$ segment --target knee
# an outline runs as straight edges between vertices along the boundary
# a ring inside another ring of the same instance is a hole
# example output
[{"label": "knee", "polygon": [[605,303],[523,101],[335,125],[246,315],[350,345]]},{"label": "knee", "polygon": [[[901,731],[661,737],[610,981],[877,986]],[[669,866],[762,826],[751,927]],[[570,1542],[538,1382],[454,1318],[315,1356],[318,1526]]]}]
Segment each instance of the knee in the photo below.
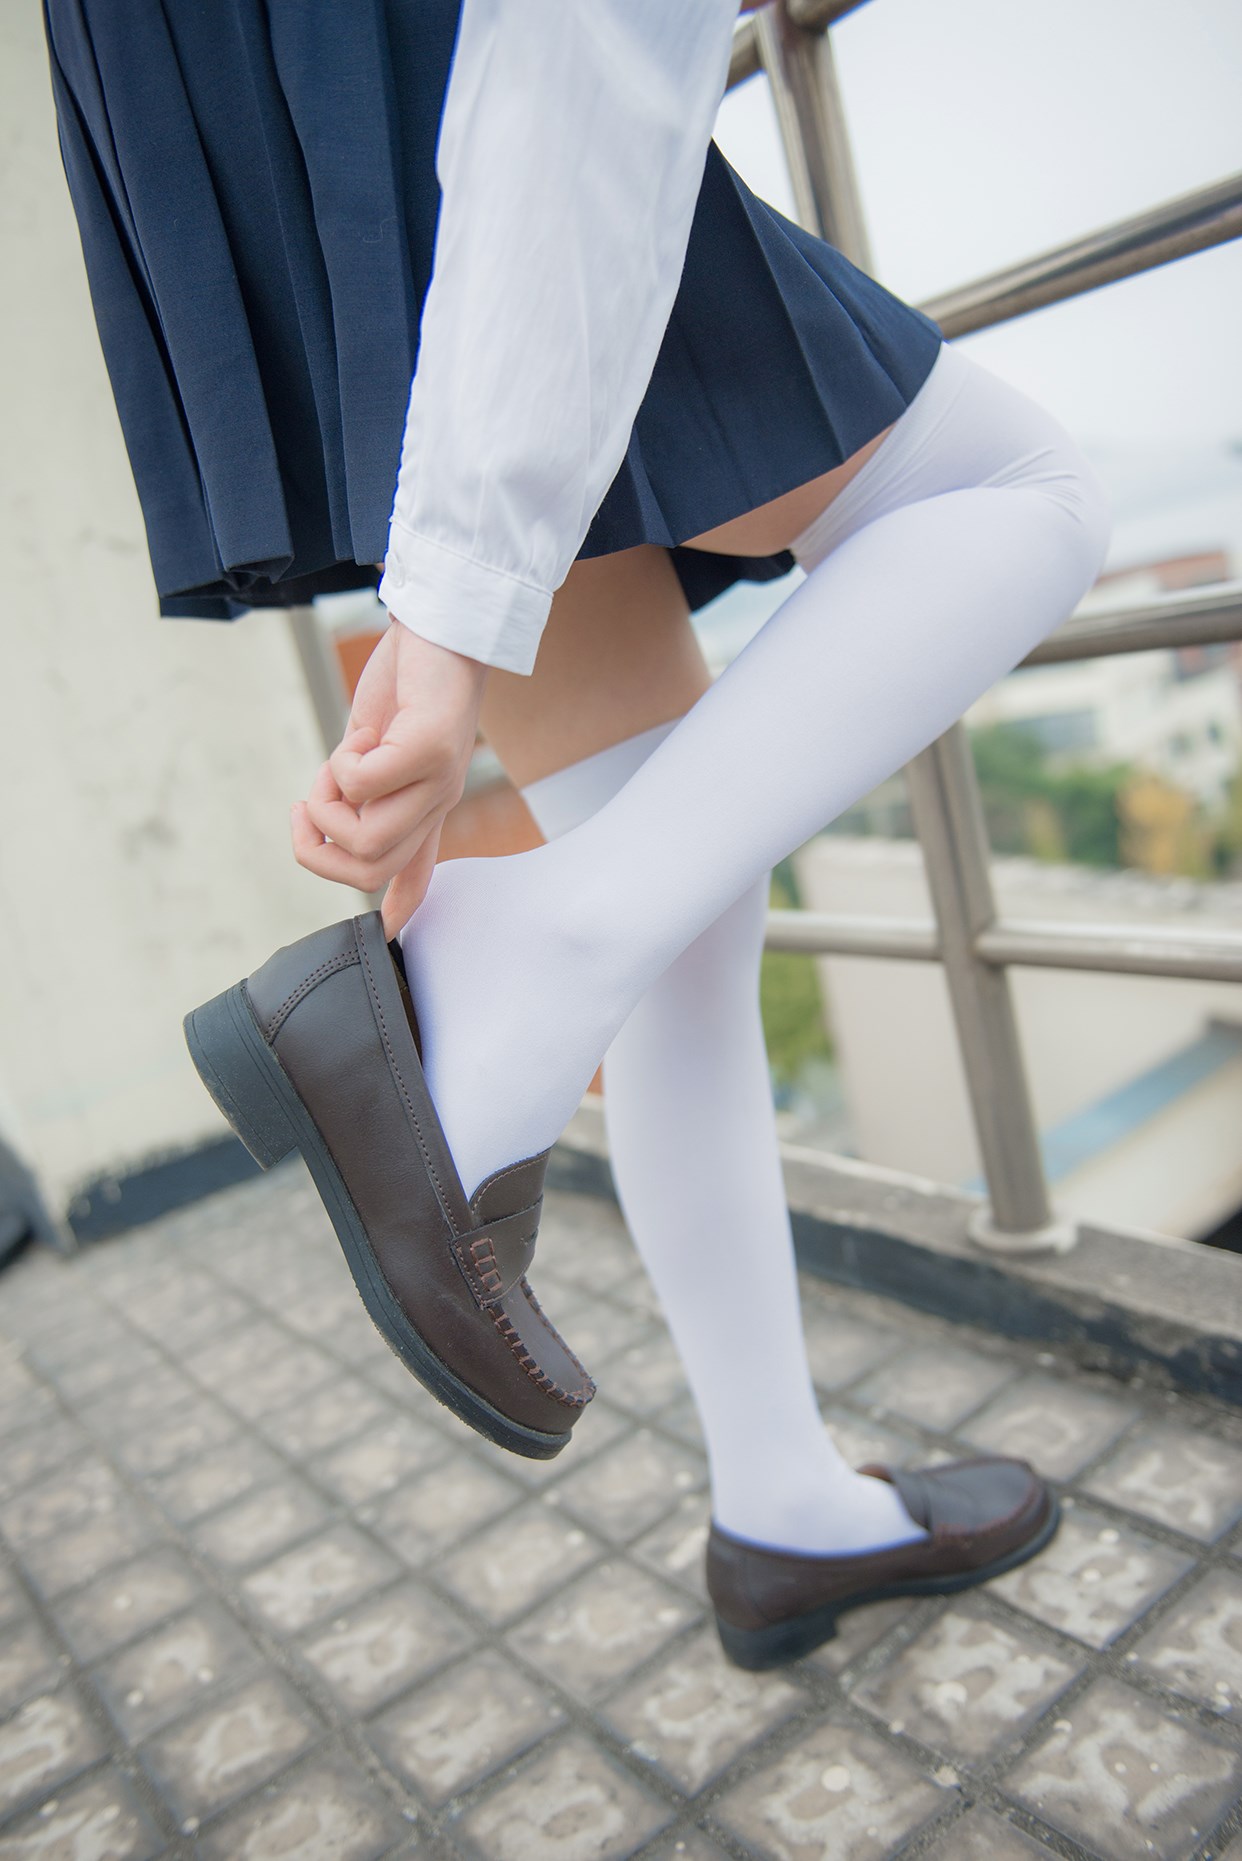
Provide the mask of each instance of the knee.
[{"label": "knee", "polygon": [[1067,440],[1056,486],[1057,498],[1072,520],[1074,541],[1080,559],[1084,593],[1092,586],[1103,569],[1112,535],[1114,516],[1110,498],[1097,473],[1075,442]]}]

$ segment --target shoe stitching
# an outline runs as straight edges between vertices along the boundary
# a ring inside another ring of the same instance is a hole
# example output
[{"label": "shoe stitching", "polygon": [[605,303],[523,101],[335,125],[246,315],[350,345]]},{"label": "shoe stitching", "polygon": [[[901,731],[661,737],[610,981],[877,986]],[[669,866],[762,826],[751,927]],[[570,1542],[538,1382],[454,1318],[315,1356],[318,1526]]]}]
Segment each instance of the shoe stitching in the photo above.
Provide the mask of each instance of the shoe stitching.
[{"label": "shoe stitching", "polygon": [[429,1174],[436,1187],[442,1210],[455,1238],[460,1230],[450,1210],[449,1200],[429,1149],[423,1129],[393,1048],[369,955],[355,923],[355,939],[367,980],[373,1008],[392,1074],[407,1108]]},{"label": "shoe stitching", "polygon": [[[590,1388],[579,1391],[568,1391],[538,1365],[505,1311],[501,1308],[490,1308],[490,1314],[501,1336],[513,1352],[520,1366],[537,1386],[567,1406],[580,1408],[584,1406],[594,1392],[594,1383]],[[566,1345],[567,1355],[573,1356]]]},{"label": "shoe stitching", "polygon": [[546,1151],[538,1153],[497,1170],[480,1185],[469,1205],[474,1212],[478,1212],[477,1203],[484,1193],[513,1174],[527,1167],[540,1157],[546,1157]]},{"label": "shoe stitching", "polygon": [[517,1282],[525,1293],[534,1312],[560,1344],[568,1357],[584,1378],[584,1385],[589,1385],[593,1392],[596,1386],[589,1372],[545,1313],[524,1273]]},{"label": "shoe stitching", "polygon": [[273,1042],[292,1009],[320,982],[332,974],[359,961],[357,950],[337,954],[320,965],[306,976],[275,1011],[264,1030],[265,1036],[269,1044]]}]

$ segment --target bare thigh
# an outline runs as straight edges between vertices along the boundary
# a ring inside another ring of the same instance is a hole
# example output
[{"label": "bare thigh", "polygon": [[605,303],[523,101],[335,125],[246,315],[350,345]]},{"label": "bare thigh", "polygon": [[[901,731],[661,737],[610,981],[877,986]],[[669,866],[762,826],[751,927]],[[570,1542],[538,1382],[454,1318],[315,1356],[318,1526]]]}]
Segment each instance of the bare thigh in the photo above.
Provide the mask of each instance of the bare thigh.
[{"label": "bare thigh", "polygon": [[[712,679],[691,624],[688,606],[668,553],[658,546],[643,546],[575,563],[554,600],[533,671],[528,677],[495,669],[489,674],[480,720],[484,735],[515,785],[524,786],[645,729],[681,717],[708,687]],[[839,493],[881,443],[892,427],[883,430],[841,465],[773,501],[692,540],[695,547],[723,554],[762,555],[783,551]]]},{"label": "bare thigh", "polygon": [[653,726],[680,717],[708,687],[712,679],[690,621],[688,605],[667,551],[653,545],[576,562],[554,599],[533,672],[527,676],[496,670],[489,673],[480,718],[481,730],[513,782],[520,787]]}]

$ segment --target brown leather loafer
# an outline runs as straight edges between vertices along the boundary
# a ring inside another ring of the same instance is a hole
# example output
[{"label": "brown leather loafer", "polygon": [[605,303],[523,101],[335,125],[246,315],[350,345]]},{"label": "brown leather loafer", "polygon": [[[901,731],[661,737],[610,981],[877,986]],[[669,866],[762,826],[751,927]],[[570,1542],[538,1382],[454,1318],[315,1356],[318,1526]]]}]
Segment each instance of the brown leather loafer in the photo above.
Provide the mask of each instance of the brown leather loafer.
[{"label": "brown leather loafer", "polygon": [[378,911],[321,929],[281,949],[245,980],[190,1012],[183,1022],[189,1051],[208,1091],[257,1162],[266,1169],[297,1148],[303,1156],[329,1213],[365,1307],[383,1337],[410,1370],[435,1396],[486,1437],[528,1458],[550,1458],[562,1449],[596,1385],[541,1310],[525,1277],[535,1248],[548,1150],[497,1171],[467,1200],[422,1074],[416,1021],[396,941],[388,944]]},{"label": "brown leather loafer", "polygon": [[738,1665],[755,1671],[796,1660],[835,1636],[839,1616],[850,1608],[895,1597],[951,1593],[985,1581],[1029,1559],[1051,1539],[1059,1524],[1059,1501],[1026,1460],[980,1456],[912,1472],[868,1463],[858,1471],[884,1478],[896,1486],[912,1519],[929,1533],[925,1540],[864,1553],[818,1555],[767,1547],[733,1535],[711,1524],[706,1553],[707,1584],[724,1652]]}]

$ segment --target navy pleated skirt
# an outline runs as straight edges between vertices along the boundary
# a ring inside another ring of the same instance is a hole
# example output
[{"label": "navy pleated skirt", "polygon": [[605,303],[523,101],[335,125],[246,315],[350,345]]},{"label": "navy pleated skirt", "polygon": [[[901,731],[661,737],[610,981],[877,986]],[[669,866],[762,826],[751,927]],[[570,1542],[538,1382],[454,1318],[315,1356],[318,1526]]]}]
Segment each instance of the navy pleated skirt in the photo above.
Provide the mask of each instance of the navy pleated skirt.
[{"label": "navy pleated skirt", "polygon": [[[384,553],[439,202],[433,158],[460,0],[224,0],[44,0],[61,145],[103,347],[142,506],[162,614],[216,619],[374,583]],[[937,325],[755,197],[713,144],[709,153],[678,297],[625,457],[580,552],[591,557],[649,542],[668,547],[693,607],[742,577],[765,579],[791,567],[790,557],[730,558],[681,547],[689,539],[834,467],[900,415],[927,377],[943,337]]]}]

